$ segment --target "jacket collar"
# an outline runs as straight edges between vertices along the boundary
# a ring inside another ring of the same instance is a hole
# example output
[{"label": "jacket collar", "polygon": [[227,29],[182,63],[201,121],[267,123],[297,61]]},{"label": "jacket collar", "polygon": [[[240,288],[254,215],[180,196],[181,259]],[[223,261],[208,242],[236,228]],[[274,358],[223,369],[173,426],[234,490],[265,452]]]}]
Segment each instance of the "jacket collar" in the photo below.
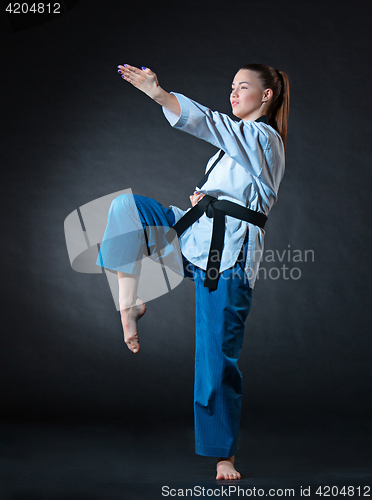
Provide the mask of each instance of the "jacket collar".
[{"label": "jacket collar", "polygon": [[268,115],[264,115],[260,116],[257,120],[256,118],[255,122],[262,122],[268,124]]}]

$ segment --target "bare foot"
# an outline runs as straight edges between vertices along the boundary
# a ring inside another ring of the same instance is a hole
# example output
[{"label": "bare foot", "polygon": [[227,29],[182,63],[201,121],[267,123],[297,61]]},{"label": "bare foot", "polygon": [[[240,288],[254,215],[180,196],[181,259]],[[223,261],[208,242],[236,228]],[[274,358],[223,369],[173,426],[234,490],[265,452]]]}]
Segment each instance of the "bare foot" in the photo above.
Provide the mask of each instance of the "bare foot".
[{"label": "bare foot", "polygon": [[133,353],[137,353],[140,348],[138,339],[137,328],[137,321],[145,314],[146,310],[146,304],[140,299],[138,297],[134,305],[128,308],[120,310],[122,323],[124,334],[124,340],[128,347]]},{"label": "bare foot", "polygon": [[234,480],[241,479],[241,476],[239,472],[237,472],[234,466],[235,456],[228,458],[224,458],[218,459],[217,468],[217,473],[216,480]]}]

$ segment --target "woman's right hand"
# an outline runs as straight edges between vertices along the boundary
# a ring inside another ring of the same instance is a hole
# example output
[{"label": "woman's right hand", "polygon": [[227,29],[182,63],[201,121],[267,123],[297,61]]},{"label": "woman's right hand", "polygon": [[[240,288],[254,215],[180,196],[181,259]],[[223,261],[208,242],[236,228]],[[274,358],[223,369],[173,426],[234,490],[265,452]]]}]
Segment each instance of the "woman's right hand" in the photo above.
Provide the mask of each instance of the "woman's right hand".
[{"label": "woman's right hand", "polygon": [[189,196],[192,206],[193,207],[206,195],[197,191],[194,191],[193,195]]}]

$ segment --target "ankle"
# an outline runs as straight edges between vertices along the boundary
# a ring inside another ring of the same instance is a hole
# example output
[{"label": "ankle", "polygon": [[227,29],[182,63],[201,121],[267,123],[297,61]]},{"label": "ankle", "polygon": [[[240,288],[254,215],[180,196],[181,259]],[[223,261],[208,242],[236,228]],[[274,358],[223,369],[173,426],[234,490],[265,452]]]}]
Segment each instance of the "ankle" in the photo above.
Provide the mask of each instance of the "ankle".
[{"label": "ankle", "polygon": [[119,303],[120,311],[126,311],[134,307],[136,304],[137,299],[135,298],[136,299],[130,298],[132,299],[127,298],[125,299],[119,299]]},{"label": "ankle", "polygon": [[225,461],[231,462],[234,466],[235,458],[235,456],[231,456],[233,457],[225,457],[217,458],[217,466],[218,464],[219,463]]}]

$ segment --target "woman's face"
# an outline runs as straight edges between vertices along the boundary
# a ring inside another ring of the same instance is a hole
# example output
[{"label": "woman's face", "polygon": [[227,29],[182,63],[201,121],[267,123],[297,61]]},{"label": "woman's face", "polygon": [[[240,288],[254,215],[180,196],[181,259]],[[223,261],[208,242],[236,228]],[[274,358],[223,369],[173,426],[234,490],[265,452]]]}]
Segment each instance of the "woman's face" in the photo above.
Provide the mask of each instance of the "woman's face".
[{"label": "woman's face", "polygon": [[250,70],[242,69],[236,74],[232,84],[232,91],[230,96],[230,100],[232,107],[232,111],[235,116],[243,120],[254,120],[263,114],[267,106],[266,101],[271,97],[270,92],[272,93],[271,89],[263,90],[255,72]]}]

